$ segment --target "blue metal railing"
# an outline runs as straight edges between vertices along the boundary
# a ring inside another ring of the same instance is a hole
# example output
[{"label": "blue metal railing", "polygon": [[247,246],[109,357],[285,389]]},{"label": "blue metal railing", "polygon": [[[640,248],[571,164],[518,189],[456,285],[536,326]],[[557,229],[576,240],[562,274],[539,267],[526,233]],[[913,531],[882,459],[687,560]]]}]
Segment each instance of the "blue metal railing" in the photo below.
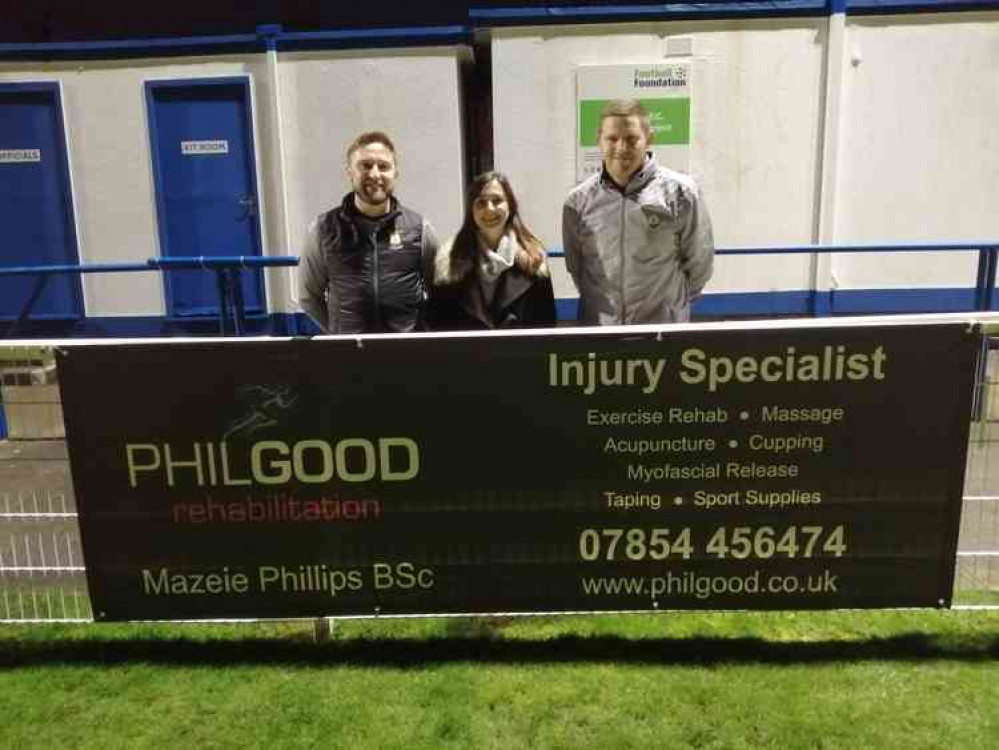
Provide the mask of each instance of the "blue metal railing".
[{"label": "blue metal railing", "polygon": [[[939,252],[962,252],[977,251],[979,255],[975,293],[975,310],[983,311],[992,309],[995,292],[999,251],[999,240],[976,242],[891,244],[811,245],[774,246],[752,246],[733,248],[717,248],[715,254],[720,256],[735,255],[780,255],[803,254],[860,253]],[[564,257],[564,251],[560,248],[554,248],[548,251],[551,257]]]},{"label": "blue metal railing", "polygon": [[4,335],[10,338],[27,319],[44,290],[50,276],[62,274],[78,274],[192,270],[214,271],[216,275],[219,300],[219,331],[222,336],[227,335],[231,320],[234,335],[241,336],[245,329],[245,311],[242,290],[242,271],[267,267],[297,266],[298,258],[293,256],[275,257],[243,256],[194,256],[190,257],[150,258],[143,263],[69,264],[60,265],[0,268],[0,276],[35,275],[37,280],[17,319],[11,324]]},{"label": "blue metal railing", "polygon": [[[193,256],[195,257],[151,258],[144,262],[14,267],[0,269],[0,276],[32,275],[37,277],[37,281],[19,316],[4,334],[9,338],[29,317],[32,309],[44,290],[47,281],[52,275],[187,270],[202,270],[214,272],[217,276],[219,300],[219,333],[226,336],[231,325],[234,335],[241,335],[245,330],[245,312],[242,294],[241,273],[245,270],[267,267],[285,267],[298,265],[298,258],[294,256],[269,257],[247,256]],[[980,311],[990,310],[994,306],[997,271],[999,267],[999,240],[976,242],[897,244],[757,246],[716,249],[716,255],[774,255],[852,253],[947,252],[978,252],[979,256],[973,309]],[[565,257],[561,248],[552,248],[548,254],[553,257]],[[813,314],[818,312],[813,303]]]},{"label": "blue metal railing", "polygon": [[720,249],[715,252],[719,255],[754,254],[809,254],[899,252],[956,252],[979,251],[979,256],[975,297],[975,309],[981,311],[991,309],[995,291],[999,241],[972,243],[924,243],[916,245],[892,244],[818,245],[789,246],[778,248],[754,247]]}]

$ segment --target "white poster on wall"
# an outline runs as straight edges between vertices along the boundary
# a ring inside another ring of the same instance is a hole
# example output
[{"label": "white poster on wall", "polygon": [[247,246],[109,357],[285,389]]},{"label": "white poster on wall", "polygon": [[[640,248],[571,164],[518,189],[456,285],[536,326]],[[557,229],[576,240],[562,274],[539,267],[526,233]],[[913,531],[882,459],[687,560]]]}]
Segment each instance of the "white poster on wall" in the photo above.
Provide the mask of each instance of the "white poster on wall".
[{"label": "white poster on wall", "polygon": [[689,62],[658,62],[623,65],[578,66],[577,72],[576,120],[577,124],[576,155],[576,175],[578,182],[601,170],[602,158],[597,140],[600,113],[607,103],[615,99],[638,99],[650,113],[653,136],[652,150],[660,164],[684,172],[689,170],[691,90]]}]

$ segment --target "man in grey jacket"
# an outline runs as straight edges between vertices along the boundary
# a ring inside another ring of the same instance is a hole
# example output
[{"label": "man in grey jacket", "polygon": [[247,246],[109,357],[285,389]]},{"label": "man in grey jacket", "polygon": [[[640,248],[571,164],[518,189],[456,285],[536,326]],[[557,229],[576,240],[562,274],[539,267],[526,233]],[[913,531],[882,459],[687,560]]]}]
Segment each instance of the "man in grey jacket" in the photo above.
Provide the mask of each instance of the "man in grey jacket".
[{"label": "man in grey jacket", "polygon": [[603,171],[585,180],[570,193],[563,207],[563,241],[566,266],[580,293],[580,321],[590,325],[638,324],[689,321],[691,301],[699,294],[711,276],[714,252],[711,222],[698,187],[688,175],[659,166],[647,149],[652,140],[649,114],[636,100],[620,100],[609,103],[601,114],[597,141],[603,155]]}]

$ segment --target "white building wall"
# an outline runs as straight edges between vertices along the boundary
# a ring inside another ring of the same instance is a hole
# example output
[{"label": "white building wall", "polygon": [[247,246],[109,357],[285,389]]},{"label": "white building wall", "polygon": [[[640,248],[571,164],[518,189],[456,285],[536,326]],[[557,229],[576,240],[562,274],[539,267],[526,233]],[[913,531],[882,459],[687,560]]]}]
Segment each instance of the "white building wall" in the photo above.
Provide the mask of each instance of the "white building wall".
[{"label": "white building wall", "polygon": [[292,254],[300,254],[309,223],[341,200],[351,187],[345,171],[345,149],[356,136],[365,130],[383,130],[389,134],[397,148],[399,174],[395,194],[406,205],[427,217],[442,239],[456,231],[461,222],[464,186],[463,134],[460,115],[459,50],[452,48],[281,54],[282,119],[289,201],[289,225]]},{"label": "white building wall", "polygon": [[[61,83],[81,263],[140,262],[160,254],[144,84],[150,80],[250,76],[264,255],[297,255],[308,222],[340,200],[349,187],[343,168],[343,149],[359,133],[368,129],[385,129],[397,143],[402,174],[396,190],[401,199],[432,221],[443,235],[456,229],[461,219],[463,184],[463,143],[459,101],[459,49],[435,49],[281,54],[279,58],[280,98],[275,109],[270,98],[276,94],[265,54],[63,63],[1,64],[2,82],[57,81]],[[86,274],[83,281],[86,311],[89,316],[164,315],[166,307],[160,273]],[[266,271],[270,312],[294,312],[293,274],[281,268]],[[275,149],[283,148],[287,180],[289,244],[277,207],[282,196]],[[277,111],[283,120],[280,142],[274,120]]]},{"label": "white building wall", "polygon": [[[48,63],[0,63],[0,82],[57,81],[61,83],[82,263],[132,262],[159,255],[144,85],[146,80],[247,75],[251,80],[265,255],[299,254],[307,224],[350,189],[342,165],[346,144],[363,129],[386,129],[400,150],[398,196],[433,222],[442,238],[454,232],[462,219],[463,167],[460,74],[463,48],[434,48],[278,53],[276,89],[267,54]],[[510,175],[528,223],[549,246],[560,247],[560,205],[575,181],[575,66],[664,61],[677,36],[690,39],[693,65],[691,171],[705,191],[719,247],[808,243],[816,241],[821,188],[827,18],[675,22],[498,29],[492,30],[494,165]],[[838,166],[832,231],[834,243],[921,242],[999,238],[999,12],[850,18],[847,24],[839,139],[830,150]],[[973,286],[976,255],[838,255],[831,261],[831,286],[843,289]],[[707,293],[802,290],[812,283],[810,260],[805,256],[720,258]],[[92,316],[163,315],[165,308],[159,273],[84,276],[87,313]],[[267,272],[271,312],[295,311],[293,271]],[[563,297],[575,294],[561,264],[555,263],[556,294]],[[278,150],[283,156],[285,183],[280,178]],[[286,218],[277,210],[286,197]]]},{"label": "white building wall", "polygon": [[[999,12],[853,18],[848,23],[848,49],[851,60],[845,75],[843,137],[836,228],[836,242],[925,242],[997,239],[999,229]],[[833,279],[842,288],[974,286],[977,253],[922,253],[918,254],[835,257]]]},{"label": "white building wall", "polygon": [[[648,63],[667,59],[670,37],[689,36],[693,46],[691,172],[703,187],[712,214],[718,246],[799,244],[817,241],[821,189],[828,18],[650,23],[496,30],[493,35],[495,165],[511,175],[528,219],[549,245],[561,245],[559,221],[562,199],[575,182],[575,66],[583,64]],[[831,152],[839,165],[833,232],[836,244],[921,242],[999,237],[999,127],[999,13],[959,13],[850,19],[847,28],[840,135]],[[976,254],[833,255],[831,281],[833,288],[974,286]],[[720,257],[707,293],[808,289],[812,279],[806,257]],[[565,294],[572,285],[556,278]]]},{"label": "white building wall", "polygon": [[[63,111],[69,151],[81,263],[141,262],[160,255],[144,84],[146,80],[247,75],[259,79],[263,56],[243,58],[202,57],[165,60],[128,60],[5,66],[0,70],[0,81],[60,81],[62,90]],[[90,274],[83,277],[85,308],[89,316],[163,315],[165,311],[164,286],[159,272],[118,274]],[[254,102],[259,175],[260,131],[259,104]],[[262,244],[267,255],[269,245],[266,235]]]},{"label": "white building wall", "polygon": [[[510,174],[528,219],[549,245],[561,245],[560,222],[562,200],[574,185],[576,65],[646,63],[666,60],[670,37],[691,37],[693,51],[692,60],[692,107],[690,171],[702,186],[714,223],[717,244],[726,246],[805,243],[813,241],[820,125],[824,19],[786,21],[722,21],[541,28],[495,32],[492,45],[495,159],[497,167]],[[718,258],[715,276],[706,291],[763,291],[807,286],[807,258]]]}]

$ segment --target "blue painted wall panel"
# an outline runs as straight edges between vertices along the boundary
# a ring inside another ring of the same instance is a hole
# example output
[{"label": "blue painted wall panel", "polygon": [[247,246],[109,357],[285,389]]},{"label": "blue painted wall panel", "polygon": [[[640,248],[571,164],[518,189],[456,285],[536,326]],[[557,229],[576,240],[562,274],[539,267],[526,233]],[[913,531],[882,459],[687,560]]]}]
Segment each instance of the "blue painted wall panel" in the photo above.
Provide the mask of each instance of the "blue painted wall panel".
[{"label": "blue painted wall panel", "polygon": [[[0,84],[0,228],[0,268],[79,263],[59,95],[56,84]],[[33,306],[33,316],[74,318],[82,315],[82,296],[78,277],[58,276],[48,279],[44,291]],[[35,276],[0,278],[0,318],[16,318],[29,298],[36,282]]]},{"label": "blue painted wall panel", "polygon": [[[157,196],[158,220],[162,254],[167,257],[200,256],[260,256],[261,247],[248,86],[245,81],[203,81],[147,83]],[[167,309],[173,317],[216,315],[218,294],[214,275],[191,270],[167,273]],[[263,282],[259,271],[242,274],[244,298],[247,312],[264,312]]]}]

